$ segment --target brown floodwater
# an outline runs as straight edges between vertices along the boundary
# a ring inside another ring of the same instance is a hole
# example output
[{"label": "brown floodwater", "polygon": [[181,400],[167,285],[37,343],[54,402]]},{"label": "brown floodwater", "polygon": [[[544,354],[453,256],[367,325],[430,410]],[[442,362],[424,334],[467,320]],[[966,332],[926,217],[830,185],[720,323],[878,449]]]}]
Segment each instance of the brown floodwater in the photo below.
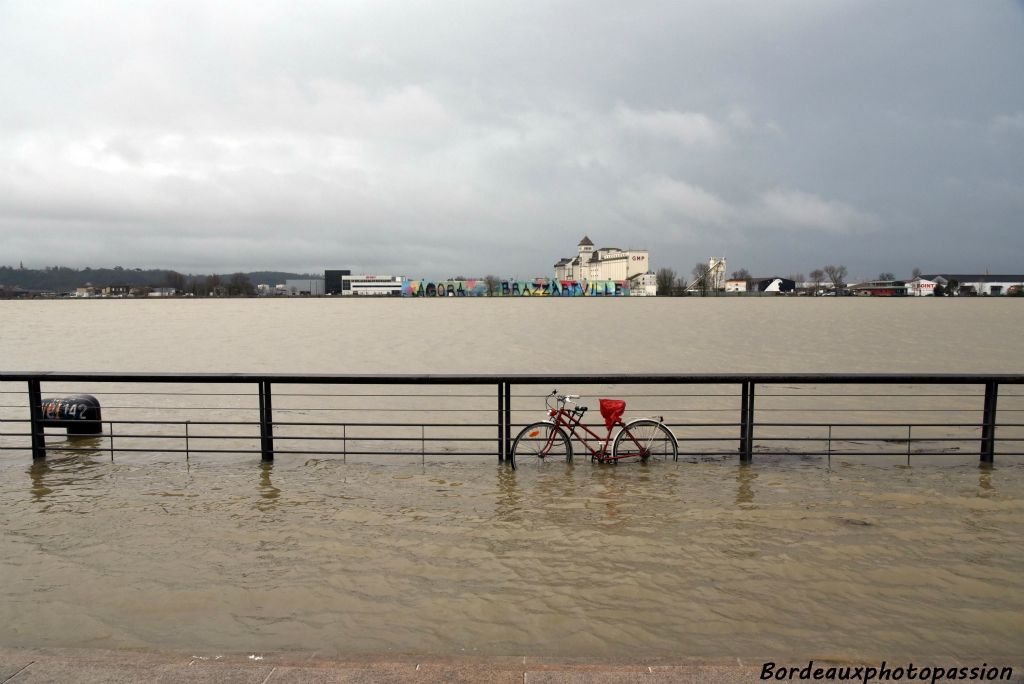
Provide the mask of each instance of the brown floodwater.
[{"label": "brown floodwater", "polygon": [[[550,655],[621,659],[777,655],[848,657],[909,656],[1018,657],[1024,636],[1024,458],[1007,456],[982,469],[969,451],[911,460],[857,456],[759,456],[750,467],[727,455],[629,467],[553,464],[511,470],[488,457],[449,456],[280,457],[271,465],[242,454],[117,453],[111,460],[104,438],[75,441],[96,450],[70,454],[55,448],[45,462],[32,463],[24,452],[0,452],[0,644],[189,649],[215,652],[310,649],[327,654],[385,653]],[[1020,308],[1014,300],[608,300],[503,301],[151,301],[0,302],[0,370],[56,370],[485,373],[546,372],[1019,372]],[[23,417],[23,387],[2,385],[2,417]],[[1002,400],[1001,410],[1019,411],[1019,391]],[[814,414],[814,399],[787,411]]]}]

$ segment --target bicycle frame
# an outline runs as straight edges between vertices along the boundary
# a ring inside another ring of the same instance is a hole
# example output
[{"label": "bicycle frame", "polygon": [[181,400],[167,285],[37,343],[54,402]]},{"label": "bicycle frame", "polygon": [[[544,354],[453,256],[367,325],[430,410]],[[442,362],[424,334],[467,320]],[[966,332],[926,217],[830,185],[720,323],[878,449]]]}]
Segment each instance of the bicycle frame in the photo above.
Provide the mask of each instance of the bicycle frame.
[{"label": "bicycle frame", "polygon": [[[618,427],[640,448],[645,448],[628,429],[625,423],[619,419],[608,428],[606,436],[602,440],[601,436],[587,425],[582,423],[583,414],[565,409],[564,402],[557,408],[549,409],[549,415],[553,424],[568,431],[571,439],[576,439],[590,454],[592,458],[602,462],[615,461],[625,457],[616,457],[609,452],[610,446],[613,442],[612,437],[613,430]],[[600,448],[591,448],[591,441],[596,441]],[[553,433],[546,448],[550,448]],[[578,429],[585,433],[581,434]]]}]

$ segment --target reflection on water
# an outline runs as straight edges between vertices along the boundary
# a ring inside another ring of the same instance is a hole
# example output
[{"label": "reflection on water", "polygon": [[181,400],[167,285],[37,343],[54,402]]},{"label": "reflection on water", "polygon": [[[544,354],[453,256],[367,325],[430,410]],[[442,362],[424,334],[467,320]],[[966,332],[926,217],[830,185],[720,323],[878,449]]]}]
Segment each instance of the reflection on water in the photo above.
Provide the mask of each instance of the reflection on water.
[{"label": "reflection on water", "polygon": [[127,455],[112,462],[101,454],[53,457],[40,462],[0,461],[0,643],[30,645],[223,649],[314,649],[326,653],[389,652],[519,654],[618,657],[724,656],[771,652],[838,657],[886,653],[1015,655],[1024,632],[1024,550],[1024,466],[930,466],[903,468],[817,462],[697,463],[627,467],[554,464],[515,471],[488,461],[353,464],[331,459],[264,463],[240,457],[167,460]]},{"label": "reflection on water", "polygon": [[32,465],[29,472],[31,477],[32,483],[31,493],[34,499],[39,500],[54,491],[45,484],[44,480],[50,471],[50,467],[49,462],[45,459],[33,459]]},{"label": "reflection on water", "polygon": [[757,477],[757,473],[754,467],[750,464],[741,464],[736,466],[737,493],[735,501],[737,505],[748,504],[753,504],[754,500],[754,493],[753,484]]},{"label": "reflection on water", "polygon": [[496,498],[495,517],[498,522],[507,523],[515,523],[521,520],[521,506],[523,497],[517,486],[517,478],[518,472],[500,464],[497,468],[497,475],[498,493]]},{"label": "reflection on water", "polygon": [[993,489],[991,479],[992,466],[988,464],[982,464],[979,468],[979,487],[980,489],[979,496],[984,496],[986,492]]},{"label": "reflection on water", "polygon": [[[260,497],[267,503],[272,502],[277,499],[280,493],[280,489],[274,486],[271,481],[271,477],[273,470],[273,461],[261,461],[260,466],[260,474],[259,487]],[[267,510],[267,505],[261,505],[259,510]]]}]

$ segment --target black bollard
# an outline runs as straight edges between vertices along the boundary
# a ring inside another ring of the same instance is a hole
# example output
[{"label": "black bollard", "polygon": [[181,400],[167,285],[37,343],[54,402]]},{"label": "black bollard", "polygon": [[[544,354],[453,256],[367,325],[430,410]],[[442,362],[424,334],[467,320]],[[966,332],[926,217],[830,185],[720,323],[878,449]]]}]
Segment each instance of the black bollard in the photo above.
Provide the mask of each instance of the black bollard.
[{"label": "black bollard", "polygon": [[82,394],[63,397],[44,398],[41,402],[41,427],[61,427],[66,428],[68,436],[79,435],[96,435],[102,433],[102,419],[100,403],[94,396]]}]

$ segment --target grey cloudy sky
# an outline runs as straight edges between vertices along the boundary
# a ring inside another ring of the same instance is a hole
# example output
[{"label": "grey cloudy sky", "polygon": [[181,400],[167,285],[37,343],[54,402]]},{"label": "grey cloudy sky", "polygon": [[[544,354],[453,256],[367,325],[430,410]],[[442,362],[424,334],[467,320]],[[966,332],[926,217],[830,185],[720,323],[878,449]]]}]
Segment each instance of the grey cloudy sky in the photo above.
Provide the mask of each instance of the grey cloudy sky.
[{"label": "grey cloudy sky", "polygon": [[855,277],[893,270],[1024,272],[1024,3],[998,0],[708,0],[601,0],[260,2],[0,0],[0,264],[165,267],[191,272],[273,269],[316,271],[331,267],[428,277],[549,275],[556,258],[573,253],[584,232],[600,246],[649,248],[653,265],[688,273],[696,261],[718,254],[758,275],[804,273],[828,263],[845,263]]}]

